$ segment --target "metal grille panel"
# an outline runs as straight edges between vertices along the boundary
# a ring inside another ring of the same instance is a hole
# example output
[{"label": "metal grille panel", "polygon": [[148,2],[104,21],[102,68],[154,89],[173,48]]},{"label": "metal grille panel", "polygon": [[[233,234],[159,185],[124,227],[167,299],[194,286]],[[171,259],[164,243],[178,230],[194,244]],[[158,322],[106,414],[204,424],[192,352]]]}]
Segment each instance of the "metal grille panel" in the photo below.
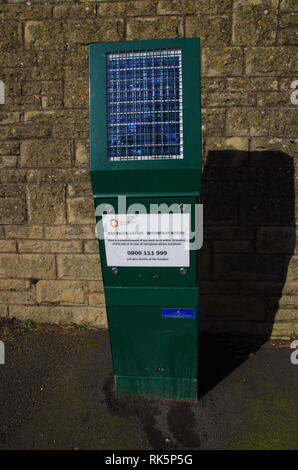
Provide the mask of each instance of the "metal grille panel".
[{"label": "metal grille panel", "polygon": [[163,50],[141,51],[114,53],[107,54],[107,75],[108,137],[108,158],[113,161],[132,160],[183,159],[182,74],[182,64],[181,49],[163,49]]}]

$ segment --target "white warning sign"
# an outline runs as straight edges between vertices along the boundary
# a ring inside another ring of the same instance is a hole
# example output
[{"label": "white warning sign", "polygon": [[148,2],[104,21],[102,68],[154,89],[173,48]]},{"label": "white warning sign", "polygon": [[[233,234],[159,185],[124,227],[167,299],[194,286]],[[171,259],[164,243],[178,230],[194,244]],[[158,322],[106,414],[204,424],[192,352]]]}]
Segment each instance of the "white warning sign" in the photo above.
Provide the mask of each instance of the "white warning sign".
[{"label": "white warning sign", "polygon": [[107,262],[107,266],[132,267],[188,267],[190,263],[189,248],[190,224],[190,214],[105,214],[103,217],[104,239]]}]

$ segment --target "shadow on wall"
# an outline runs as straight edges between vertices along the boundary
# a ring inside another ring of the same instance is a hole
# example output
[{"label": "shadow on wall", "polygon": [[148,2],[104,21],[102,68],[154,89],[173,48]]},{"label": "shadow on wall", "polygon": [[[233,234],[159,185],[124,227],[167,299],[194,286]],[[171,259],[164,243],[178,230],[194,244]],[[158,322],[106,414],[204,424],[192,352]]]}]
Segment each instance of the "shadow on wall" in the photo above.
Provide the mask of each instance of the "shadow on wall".
[{"label": "shadow on wall", "polygon": [[226,150],[228,151],[209,151],[202,177],[202,193],[201,200],[204,205],[204,244],[201,254],[200,289],[201,293],[199,358],[200,368],[200,395],[204,394],[219,382],[270,338],[274,322],[282,319],[282,312],[277,312],[285,283],[289,261],[295,248],[295,218],[294,167],[292,158],[283,152],[275,151],[248,152]]}]

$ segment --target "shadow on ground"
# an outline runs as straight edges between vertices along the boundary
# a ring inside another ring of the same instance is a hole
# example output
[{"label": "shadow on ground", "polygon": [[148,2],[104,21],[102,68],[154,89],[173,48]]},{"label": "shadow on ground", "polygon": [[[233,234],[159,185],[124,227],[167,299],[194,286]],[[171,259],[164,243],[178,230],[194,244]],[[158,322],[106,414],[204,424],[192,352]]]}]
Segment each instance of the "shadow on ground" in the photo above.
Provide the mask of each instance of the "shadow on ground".
[{"label": "shadow on ground", "polygon": [[[200,277],[200,334],[199,345],[200,377],[199,392],[200,396],[204,395],[261,347],[271,336],[282,295],[291,293],[290,286],[285,290],[285,284],[290,260],[295,248],[295,200],[293,159],[288,154],[278,151],[263,151],[252,152],[228,150],[210,151],[207,156],[202,176],[202,192],[201,201],[204,206],[204,246],[202,250]],[[202,331],[215,334],[205,336]],[[289,332],[292,325],[288,324]]]}]

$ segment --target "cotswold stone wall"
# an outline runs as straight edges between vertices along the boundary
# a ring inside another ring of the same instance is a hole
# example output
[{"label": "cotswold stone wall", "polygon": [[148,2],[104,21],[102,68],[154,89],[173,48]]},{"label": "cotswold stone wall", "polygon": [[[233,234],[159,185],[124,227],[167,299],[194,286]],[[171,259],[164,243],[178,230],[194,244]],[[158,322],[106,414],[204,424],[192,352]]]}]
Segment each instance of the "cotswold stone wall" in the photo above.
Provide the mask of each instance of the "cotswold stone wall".
[{"label": "cotswold stone wall", "polygon": [[295,253],[295,202],[294,171],[297,160],[297,105],[291,103],[291,83],[298,78],[297,37],[298,3],[294,0],[148,0],[123,1],[2,0],[0,4],[0,78],[5,84],[5,104],[0,104],[0,315],[49,322],[88,324],[104,327],[106,322],[97,243],[94,236],[94,215],[88,168],[88,92],[87,43],[155,38],[199,36],[202,42],[202,74],[204,161],[202,200],[205,208],[205,241],[201,259],[201,308],[202,326],[217,331],[233,330],[279,336],[298,334],[298,271]]}]

